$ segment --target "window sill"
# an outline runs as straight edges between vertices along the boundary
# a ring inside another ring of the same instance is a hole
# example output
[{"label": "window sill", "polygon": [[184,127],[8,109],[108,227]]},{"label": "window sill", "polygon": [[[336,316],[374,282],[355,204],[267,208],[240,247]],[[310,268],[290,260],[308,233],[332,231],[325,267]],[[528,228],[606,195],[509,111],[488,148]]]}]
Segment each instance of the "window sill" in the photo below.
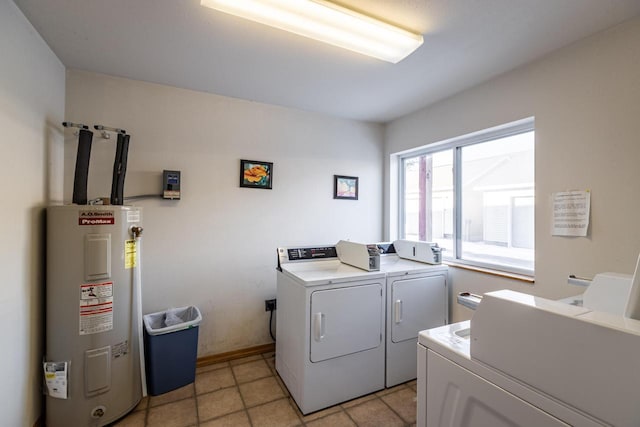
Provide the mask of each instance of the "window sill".
[{"label": "window sill", "polygon": [[536,283],[534,277],[513,273],[506,272],[487,268],[480,267],[448,261],[443,260],[442,263],[450,267],[462,269],[481,273],[489,275],[521,281],[530,284]]}]

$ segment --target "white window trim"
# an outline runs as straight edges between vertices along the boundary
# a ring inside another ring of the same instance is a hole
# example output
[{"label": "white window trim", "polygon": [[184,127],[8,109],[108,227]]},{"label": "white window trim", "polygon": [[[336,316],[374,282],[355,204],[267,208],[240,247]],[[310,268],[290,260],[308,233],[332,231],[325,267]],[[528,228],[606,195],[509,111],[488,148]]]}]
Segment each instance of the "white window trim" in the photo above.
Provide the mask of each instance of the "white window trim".
[{"label": "white window trim", "polygon": [[461,172],[458,166],[461,160],[461,148],[467,146],[528,132],[535,131],[535,121],[534,116],[502,125],[438,142],[433,143],[417,148],[393,154],[392,156],[397,162],[398,183],[397,200],[397,228],[399,236],[405,236],[404,223],[405,214],[404,210],[403,197],[405,185],[404,166],[405,159],[430,154],[452,148],[454,157],[453,168],[453,183],[455,199],[453,210],[454,225],[453,236],[455,254],[448,254],[443,250],[443,260],[449,261],[455,264],[465,265],[533,277],[536,269],[526,269],[476,261],[466,260],[459,257],[462,252],[462,239],[460,234],[462,218],[458,214],[458,208],[461,204],[462,192],[458,190],[458,184],[461,180]]}]

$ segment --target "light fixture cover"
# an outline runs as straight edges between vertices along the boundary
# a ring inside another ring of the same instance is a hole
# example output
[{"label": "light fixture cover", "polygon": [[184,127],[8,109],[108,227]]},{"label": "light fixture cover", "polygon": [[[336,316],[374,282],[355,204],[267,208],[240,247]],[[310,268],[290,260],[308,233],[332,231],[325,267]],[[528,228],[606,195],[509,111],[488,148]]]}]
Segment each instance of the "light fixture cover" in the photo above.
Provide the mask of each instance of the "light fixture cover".
[{"label": "light fixture cover", "polygon": [[423,36],[413,33],[324,0],[201,0],[201,5],[250,20],[274,27],[353,51],[393,63],[399,62],[418,48],[423,42]]}]

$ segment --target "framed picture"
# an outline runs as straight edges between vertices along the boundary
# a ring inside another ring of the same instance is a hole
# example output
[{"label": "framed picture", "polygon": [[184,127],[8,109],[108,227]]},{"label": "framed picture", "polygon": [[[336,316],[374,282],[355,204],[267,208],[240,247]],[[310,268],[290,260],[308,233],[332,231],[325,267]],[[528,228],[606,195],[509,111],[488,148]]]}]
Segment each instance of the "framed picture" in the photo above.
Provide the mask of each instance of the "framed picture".
[{"label": "framed picture", "polygon": [[240,162],[240,187],[267,189],[272,189],[273,171],[273,163],[260,161],[246,160],[242,159]]},{"label": "framed picture", "polygon": [[344,176],[338,175],[334,175],[334,199],[358,200],[358,177]]}]

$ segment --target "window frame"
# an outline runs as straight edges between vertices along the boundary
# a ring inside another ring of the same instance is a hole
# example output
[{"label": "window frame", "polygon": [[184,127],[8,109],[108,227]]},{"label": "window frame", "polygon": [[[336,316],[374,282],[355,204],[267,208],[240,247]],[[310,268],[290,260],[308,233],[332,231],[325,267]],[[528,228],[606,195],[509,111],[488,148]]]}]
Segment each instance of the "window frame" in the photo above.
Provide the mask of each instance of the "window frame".
[{"label": "window frame", "polygon": [[[460,166],[462,162],[462,148],[486,142],[533,131],[535,148],[535,117],[530,117],[524,119],[472,133],[433,143],[411,150],[396,154],[398,178],[397,206],[398,210],[397,224],[398,236],[405,236],[405,221],[406,217],[404,197],[406,185],[405,179],[405,163],[407,159],[451,149],[453,159],[452,174],[454,198],[453,215],[454,228],[453,233],[453,245],[455,253],[450,255],[443,251],[443,260],[452,263],[526,276],[533,277],[535,273],[535,257],[533,269],[521,268],[499,264],[465,259],[461,258],[462,250],[462,217],[459,213],[462,202],[462,193],[460,186],[462,179],[462,171]],[[535,223],[535,194],[534,196],[534,225]],[[534,178],[534,195],[535,193],[535,176]]]}]

